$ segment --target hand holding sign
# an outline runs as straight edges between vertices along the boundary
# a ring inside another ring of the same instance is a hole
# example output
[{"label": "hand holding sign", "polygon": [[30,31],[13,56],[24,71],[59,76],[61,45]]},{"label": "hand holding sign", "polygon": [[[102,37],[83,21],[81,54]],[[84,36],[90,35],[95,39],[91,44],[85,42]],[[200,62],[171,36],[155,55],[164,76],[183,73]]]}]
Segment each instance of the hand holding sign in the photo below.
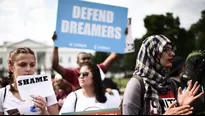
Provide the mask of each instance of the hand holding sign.
[{"label": "hand holding sign", "polygon": [[34,106],[35,106],[41,110],[41,113],[45,113],[47,111],[46,108],[46,99],[40,96],[30,96],[34,99],[31,100],[34,102]]},{"label": "hand holding sign", "polygon": [[16,81],[19,93],[21,97],[21,99],[25,100],[30,99],[30,96],[33,95],[37,95],[42,97],[46,97],[51,96],[55,94],[53,88],[52,84],[51,77],[50,75],[27,75],[23,76],[18,76],[17,81]]}]

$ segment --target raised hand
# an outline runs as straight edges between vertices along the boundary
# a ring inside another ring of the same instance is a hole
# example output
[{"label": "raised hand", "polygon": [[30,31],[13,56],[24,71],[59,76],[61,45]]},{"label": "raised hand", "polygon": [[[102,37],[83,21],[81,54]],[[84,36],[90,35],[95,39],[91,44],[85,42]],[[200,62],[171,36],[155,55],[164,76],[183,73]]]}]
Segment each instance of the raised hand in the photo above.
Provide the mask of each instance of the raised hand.
[{"label": "raised hand", "polygon": [[170,105],[168,109],[164,114],[165,115],[188,115],[192,114],[193,109],[194,108],[189,106],[191,105],[185,105],[177,107],[173,107],[175,106],[177,102],[176,101],[174,102]]},{"label": "raised hand", "polygon": [[57,38],[57,36],[56,31],[55,31],[52,37],[52,39],[54,42]]},{"label": "raised hand", "polygon": [[182,89],[181,86],[178,90],[178,101],[179,105],[182,105],[180,106],[185,105],[189,105],[195,100],[203,95],[205,93],[201,92],[200,94],[196,95],[200,87],[200,85],[198,85],[198,82],[195,82],[194,86],[192,88],[192,80],[190,80],[187,88],[185,91],[185,92],[182,93]]}]

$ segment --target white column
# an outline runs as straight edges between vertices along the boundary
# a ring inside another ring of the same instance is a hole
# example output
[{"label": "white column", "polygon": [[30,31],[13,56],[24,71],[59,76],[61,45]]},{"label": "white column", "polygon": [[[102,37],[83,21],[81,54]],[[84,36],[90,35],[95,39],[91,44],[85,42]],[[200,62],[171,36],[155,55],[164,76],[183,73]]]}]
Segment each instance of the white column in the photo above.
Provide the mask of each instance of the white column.
[{"label": "white column", "polygon": [[38,59],[37,52],[35,50],[34,52],[36,60],[36,68],[38,68]]},{"label": "white column", "polygon": [[50,69],[51,67],[51,66],[52,60],[51,62],[52,58],[51,60],[51,54],[49,54],[49,51],[46,51],[45,60],[46,60],[45,63],[46,69]]}]

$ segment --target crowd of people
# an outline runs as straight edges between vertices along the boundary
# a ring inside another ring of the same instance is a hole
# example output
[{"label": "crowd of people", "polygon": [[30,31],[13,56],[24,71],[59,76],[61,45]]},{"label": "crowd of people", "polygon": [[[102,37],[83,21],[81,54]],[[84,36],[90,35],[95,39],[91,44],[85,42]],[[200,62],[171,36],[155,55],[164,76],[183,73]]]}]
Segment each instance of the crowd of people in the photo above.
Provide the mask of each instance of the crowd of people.
[{"label": "crowd of people", "polygon": [[[58,47],[53,48],[52,68],[58,73],[54,76],[53,83],[53,89],[56,93],[54,95],[45,97],[39,96],[31,96],[31,98],[23,101],[19,93],[18,88],[15,82],[20,75],[34,75],[36,68],[36,58],[34,53],[31,49],[26,47],[20,48],[16,48],[10,52],[8,59],[8,67],[9,71],[8,74],[9,84],[4,86],[0,90],[0,115],[26,115],[30,114],[51,115],[61,115],[64,113],[73,112],[77,112],[106,109],[117,108],[121,109],[122,115],[180,115],[201,114],[205,113],[205,109],[201,106],[205,106],[204,88],[205,84],[205,51],[195,51],[189,54],[185,60],[179,56],[175,56],[174,44],[168,38],[163,35],[153,35],[148,37],[143,41],[135,61],[131,61],[136,63],[135,71],[133,71],[133,75],[128,82],[122,99],[121,100],[119,90],[114,83],[106,78],[104,74],[109,70],[109,68],[117,58],[118,54],[116,53],[111,53],[101,64],[93,64],[91,57],[88,53],[80,52],[77,58],[77,64],[80,66],[76,69],[71,69],[65,68],[59,64]],[[55,32],[51,40],[55,41],[57,39],[57,35]],[[2,85],[2,79],[0,82]]]}]

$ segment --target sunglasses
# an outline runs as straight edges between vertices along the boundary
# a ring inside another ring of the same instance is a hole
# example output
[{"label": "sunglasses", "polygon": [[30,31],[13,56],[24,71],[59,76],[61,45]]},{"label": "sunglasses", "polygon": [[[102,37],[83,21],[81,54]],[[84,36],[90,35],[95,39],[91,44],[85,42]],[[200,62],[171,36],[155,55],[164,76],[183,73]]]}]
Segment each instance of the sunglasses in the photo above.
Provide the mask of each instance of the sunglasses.
[{"label": "sunglasses", "polygon": [[89,72],[78,72],[78,76],[79,78],[82,74],[83,77],[85,77],[89,75]]},{"label": "sunglasses", "polygon": [[85,59],[89,60],[92,58],[89,57],[83,57],[82,60],[87,60]]}]

